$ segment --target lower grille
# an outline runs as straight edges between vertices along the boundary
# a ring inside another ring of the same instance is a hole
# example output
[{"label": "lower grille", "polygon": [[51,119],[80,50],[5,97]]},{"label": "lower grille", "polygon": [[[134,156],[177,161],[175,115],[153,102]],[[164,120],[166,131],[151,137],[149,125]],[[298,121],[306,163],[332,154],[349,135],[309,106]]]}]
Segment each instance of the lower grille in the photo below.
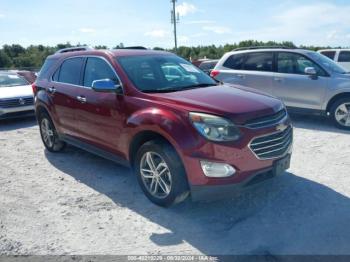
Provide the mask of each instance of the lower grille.
[{"label": "lower grille", "polygon": [[280,157],[286,154],[293,140],[293,131],[291,126],[283,131],[281,131],[271,134],[253,139],[249,146],[250,148],[255,154],[259,159],[268,159]]},{"label": "lower grille", "polygon": [[0,107],[3,108],[9,108],[25,106],[29,106],[34,104],[34,98],[32,97],[25,97],[21,98],[17,98],[5,99],[0,99]]}]

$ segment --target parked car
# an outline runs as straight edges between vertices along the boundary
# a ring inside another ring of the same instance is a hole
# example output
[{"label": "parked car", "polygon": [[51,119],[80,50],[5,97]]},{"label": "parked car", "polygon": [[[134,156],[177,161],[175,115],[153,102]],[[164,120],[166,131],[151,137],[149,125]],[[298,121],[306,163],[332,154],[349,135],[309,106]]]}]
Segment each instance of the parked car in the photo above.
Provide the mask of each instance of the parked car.
[{"label": "parked car", "polygon": [[34,105],[32,88],[30,84],[24,79],[15,73],[7,72],[0,72],[0,119],[20,117],[30,116],[34,116]]},{"label": "parked car", "polygon": [[[234,191],[281,173],[289,167],[292,141],[292,127],[284,105],[280,100],[240,87],[234,88],[219,84],[207,75],[185,60],[171,53],[147,50],[95,50],[77,51],[63,53],[59,52],[47,58],[33,87],[35,95],[36,113],[43,142],[48,151],[55,152],[62,151],[66,142],[101,156],[132,167],[145,194],[152,202],[162,206],[167,206],[182,201],[191,193],[192,199],[211,199],[227,196]],[[176,71],[185,71],[190,77],[178,78]],[[174,77],[169,77],[172,72],[171,68],[176,68]]]},{"label": "parked car", "polygon": [[254,48],[240,49],[224,55],[213,70],[211,76],[220,81],[247,86],[277,97],[283,100],[290,112],[329,115],[337,127],[350,130],[350,76],[345,69],[336,64],[335,62],[316,52],[300,49],[278,48]]},{"label": "parked car", "polygon": [[219,60],[207,60],[209,61],[205,61],[200,64],[199,65],[198,67],[204,72],[209,75],[211,71],[215,68],[216,65]]},{"label": "parked car", "polygon": [[338,64],[345,68],[349,73],[350,71],[350,49],[326,49],[324,50],[319,50],[318,52],[326,56],[332,60],[333,60]]}]

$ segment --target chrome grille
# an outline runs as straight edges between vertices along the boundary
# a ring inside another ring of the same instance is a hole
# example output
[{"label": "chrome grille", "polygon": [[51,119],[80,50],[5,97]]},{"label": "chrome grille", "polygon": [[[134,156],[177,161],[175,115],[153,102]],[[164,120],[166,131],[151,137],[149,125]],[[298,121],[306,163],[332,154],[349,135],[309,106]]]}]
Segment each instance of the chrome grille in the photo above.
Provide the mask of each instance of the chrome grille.
[{"label": "chrome grille", "polygon": [[259,159],[268,159],[280,157],[286,154],[292,143],[293,139],[293,131],[291,125],[283,131],[280,131],[275,133],[259,137],[253,139],[249,146],[250,148],[255,154]]},{"label": "chrome grille", "polygon": [[246,122],[245,127],[254,129],[268,126],[272,126],[277,124],[283,119],[287,116],[287,111],[284,109],[276,113],[271,115],[266,116],[253,119]]},{"label": "chrome grille", "polygon": [[4,99],[0,99],[0,107],[5,108],[9,108],[25,106],[29,106],[34,104],[34,98],[32,97],[25,97],[21,98],[16,98]]}]

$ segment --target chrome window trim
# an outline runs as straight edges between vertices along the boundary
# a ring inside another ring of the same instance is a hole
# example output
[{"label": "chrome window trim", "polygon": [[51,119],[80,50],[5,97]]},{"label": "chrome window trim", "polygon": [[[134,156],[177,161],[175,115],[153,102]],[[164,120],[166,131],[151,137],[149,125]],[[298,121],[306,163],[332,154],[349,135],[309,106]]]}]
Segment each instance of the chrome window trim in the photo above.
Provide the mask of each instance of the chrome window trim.
[{"label": "chrome window trim", "polygon": [[[94,55],[79,55],[77,56],[71,56],[64,59],[54,71],[51,75],[50,80],[50,82],[54,83],[71,85],[72,86],[83,88],[92,90],[92,88],[90,87],[85,86],[81,85],[77,85],[69,83],[55,81],[53,80],[53,76],[56,72],[62,65],[66,60],[76,58],[97,58],[102,60],[105,61],[112,70],[117,78],[122,89],[123,93],[124,96],[125,92],[123,84],[119,76],[114,68],[106,58],[102,56]],[[84,70],[83,74],[85,74],[85,68],[84,66]],[[85,65],[86,67],[86,62]]]}]

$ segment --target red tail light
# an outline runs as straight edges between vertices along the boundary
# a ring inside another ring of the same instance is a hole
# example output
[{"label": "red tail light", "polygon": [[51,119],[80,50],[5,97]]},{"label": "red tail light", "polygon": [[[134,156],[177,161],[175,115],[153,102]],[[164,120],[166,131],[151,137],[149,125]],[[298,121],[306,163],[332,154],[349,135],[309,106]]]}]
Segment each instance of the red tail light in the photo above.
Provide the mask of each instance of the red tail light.
[{"label": "red tail light", "polygon": [[35,84],[33,82],[32,86],[33,94],[35,95],[37,91],[37,88]]},{"label": "red tail light", "polygon": [[211,77],[214,78],[220,74],[220,71],[218,70],[212,70],[210,74]]}]

